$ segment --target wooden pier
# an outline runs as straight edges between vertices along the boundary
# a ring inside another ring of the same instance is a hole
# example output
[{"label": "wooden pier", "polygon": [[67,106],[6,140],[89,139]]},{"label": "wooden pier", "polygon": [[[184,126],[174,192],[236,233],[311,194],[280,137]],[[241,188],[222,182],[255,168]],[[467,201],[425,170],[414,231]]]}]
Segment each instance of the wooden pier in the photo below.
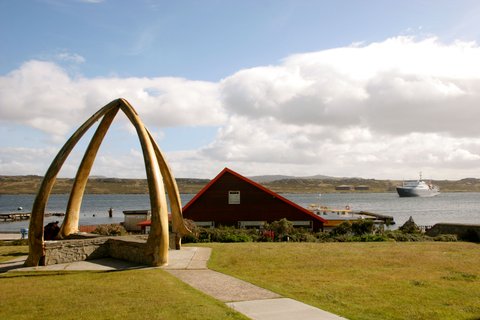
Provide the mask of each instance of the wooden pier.
[{"label": "wooden pier", "polygon": [[[13,213],[0,213],[0,222],[12,222],[16,221],[29,220],[31,215],[30,211],[29,213],[23,212],[15,212]],[[57,213],[53,212],[55,213],[45,213],[44,217],[49,217],[54,216],[61,217],[65,215],[65,213]]]},{"label": "wooden pier", "polygon": [[361,215],[366,215],[374,217],[378,220],[381,221],[388,226],[389,225],[393,225],[395,224],[394,217],[392,216],[381,214],[364,211],[357,211],[359,212],[354,212]]},{"label": "wooden pier", "polygon": [[15,221],[26,220],[30,219],[30,217],[31,213],[2,213],[4,214],[0,214],[0,221],[5,222],[11,222]]}]

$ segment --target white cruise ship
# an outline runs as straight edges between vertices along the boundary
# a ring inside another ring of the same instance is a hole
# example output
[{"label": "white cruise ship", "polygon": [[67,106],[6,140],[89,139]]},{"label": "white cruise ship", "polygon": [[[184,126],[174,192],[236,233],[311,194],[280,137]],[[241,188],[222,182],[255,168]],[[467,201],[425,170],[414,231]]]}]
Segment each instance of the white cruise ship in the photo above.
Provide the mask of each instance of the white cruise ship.
[{"label": "white cruise ship", "polygon": [[419,180],[408,180],[403,182],[402,186],[397,186],[396,189],[400,197],[431,197],[440,194],[439,187],[430,183],[425,182],[422,178],[421,172]]}]

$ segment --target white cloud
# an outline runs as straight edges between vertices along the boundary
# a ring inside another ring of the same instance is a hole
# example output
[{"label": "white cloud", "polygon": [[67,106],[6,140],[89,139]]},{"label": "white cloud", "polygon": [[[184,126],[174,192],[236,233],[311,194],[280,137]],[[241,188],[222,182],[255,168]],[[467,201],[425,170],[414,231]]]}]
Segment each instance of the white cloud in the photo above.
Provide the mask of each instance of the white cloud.
[{"label": "white cloud", "polygon": [[61,52],[55,55],[56,60],[72,63],[79,64],[85,63],[85,61],[86,61],[84,57],[78,54],[66,52]]},{"label": "white cloud", "polygon": [[[480,100],[480,49],[475,43],[458,41],[446,46],[434,38],[417,41],[410,37],[397,37],[382,42],[296,55],[286,58],[280,66],[242,70],[222,81],[222,95],[226,108],[233,113],[253,118],[272,117],[284,123],[317,125],[333,127],[342,126],[366,126],[373,130],[388,133],[405,134],[412,131],[423,132],[446,132],[458,136],[480,134],[480,126],[475,125],[475,119],[480,116],[480,109],[475,106]],[[450,121],[452,113],[458,114],[458,121]]]},{"label": "white cloud", "polygon": [[[162,136],[162,128],[178,126],[216,126],[220,128],[214,140],[197,150],[176,151],[167,154],[176,175],[180,177],[211,177],[227,165],[247,175],[272,174],[355,176],[382,178],[413,178],[421,169],[427,177],[438,179],[477,176],[480,168],[480,127],[477,123],[480,116],[480,48],[476,43],[456,41],[446,45],[435,38],[419,40],[411,37],[396,37],[378,43],[358,44],[347,47],[289,56],[276,65],[241,70],[217,83],[175,78],[127,78],[109,77],[97,78],[73,77],[58,65],[50,62],[30,61],[0,79],[0,120],[32,126],[57,137],[63,137],[99,108],[114,98],[124,97],[132,103],[149,128]],[[106,152],[98,166],[101,175],[132,176],[144,171],[137,163],[139,156],[127,154],[121,157]],[[12,159],[8,160],[2,155],[2,170],[18,168]]]},{"label": "white cloud", "polygon": [[464,138],[460,139],[434,133],[412,133],[404,135],[375,134],[364,128],[337,128],[333,130],[309,126],[287,125],[270,120],[253,120],[242,117],[241,119],[232,119],[229,127],[222,130],[216,141],[202,150],[201,155],[214,161],[218,161],[251,171],[245,174],[277,174],[312,175],[318,173],[337,176],[356,176],[382,178],[400,178],[416,177],[418,171],[423,170],[425,174],[437,179],[445,178],[442,173],[457,168],[463,174],[454,178],[478,175],[480,151],[480,139]]},{"label": "white cloud", "polygon": [[[0,121],[7,121],[27,125],[44,131],[56,137],[64,137],[66,133],[74,127],[77,127],[99,108],[115,98],[124,97],[134,105],[146,123],[160,127],[182,125],[217,125],[223,122],[225,117],[218,98],[217,86],[213,83],[173,78],[96,78],[92,79],[82,78],[73,78],[63,69],[54,63],[39,61],[30,61],[25,63],[18,69],[0,78]],[[153,89],[158,91],[154,94],[148,93]]]},{"label": "white cloud", "polygon": [[54,148],[51,147],[41,148],[11,147],[0,148],[0,174],[21,175],[37,174],[42,175],[45,173],[50,163],[53,159],[58,151]]},{"label": "white cloud", "polygon": [[0,78],[0,120],[31,126],[56,136],[63,136],[75,122],[77,114],[83,110],[84,93],[75,88],[70,78],[63,69],[53,63],[36,61],[31,61],[24,64],[18,69]]}]

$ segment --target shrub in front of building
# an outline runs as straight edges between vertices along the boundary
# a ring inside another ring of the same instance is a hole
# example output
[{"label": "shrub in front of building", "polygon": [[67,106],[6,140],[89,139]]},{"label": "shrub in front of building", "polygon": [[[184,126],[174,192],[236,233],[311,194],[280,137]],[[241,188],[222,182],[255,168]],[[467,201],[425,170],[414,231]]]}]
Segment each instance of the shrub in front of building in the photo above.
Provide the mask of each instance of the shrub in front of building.
[{"label": "shrub in front of building", "polygon": [[369,219],[361,219],[363,220],[358,220],[352,223],[351,228],[352,234],[358,236],[374,234],[375,228],[373,221]]},{"label": "shrub in front of building", "polygon": [[286,219],[282,219],[265,225],[263,229],[252,229],[228,227],[206,228],[191,226],[192,234],[185,236],[182,240],[183,243],[212,242],[269,242],[275,241],[280,242],[366,242],[392,241],[407,242],[430,241],[457,241],[456,235],[442,235],[435,237],[429,237],[419,231],[413,221],[407,222],[407,227],[396,230],[385,230],[374,225],[373,221],[369,220],[359,220],[352,223],[348,221],[344,222],[329,232],[324,232],[312,233],[310,230],[302,228],[294,228],[292,223]]},{"label": "shrub in front of building", "polygon": [[419,234],[423,232],[421,230],[414,221],[412,217],[410,215],[410,218],[400,227],[399,228],[400,231],[406,234]]},{"label": "shrub in front of building", "polygon": [[348,221],[344,221],[346,222],[343,222],[339,225],[337,227],[333,228],[329,234],[333,237],[342,236],[348,236],[352,234],[352,224]]},{"label": "shrub in front of building", "polygon": [[387,238],[393,240],[393,241],[406,242],[431,241],[430,240],[432,239],[420,233],[405,233],[399,230],[395,230],[393,231],[386,231],[385,234]]},{"label": "shrub in front of building", "polygon": [[454,242],[458,241],[458,239],[457,235],[453,234],[443,234],[433,237],[434,242],[435,241],[448,242]]},{"label": "shrub in front of building", "polygon": [[105,224],[103,225],[98,225],[94,231],[91,233],[93,233],[106,236],[122,236],[127,234],[127,232],[123,226],[119,224]]},{"label": "shrub in front of building", "polygon": [[258,240],[260,236],[256,230],[250,229],[240,229],[232,227],[204,228],[196,227],[192,230],[192,234],[184,237],[182,240],[183,243],[215,242],[253,242]]}]

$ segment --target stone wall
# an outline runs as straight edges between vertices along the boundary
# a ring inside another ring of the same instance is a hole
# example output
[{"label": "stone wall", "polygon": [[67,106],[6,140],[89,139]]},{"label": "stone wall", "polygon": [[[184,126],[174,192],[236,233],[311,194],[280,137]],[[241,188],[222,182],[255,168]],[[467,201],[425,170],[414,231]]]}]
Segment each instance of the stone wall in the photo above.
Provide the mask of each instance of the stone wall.
[{"label": "stone wall", "polygon": [[458,238],[462,240],[480,242],[480,225],[466,224],[444,223],[438,223],[431,228],[426,231],[426,235],[433,237],[443,234],[455,234]]},{"label": "stone wall", "polygon": [[109,257],[133,262],[148,265],[149,265],[153,262],[145,255],[145,248],[146,242],[145,240],[135,239],[129,238],[120,237],[109,239],[108,243],[109,251]]},{"label": "stone wall", "polygon": [[[151,265],[152,261],[145,254],[145,250],[147,235],[143,236],[107,237],[98,236],[94,237],[86,237],[79,239],[70,239],[55,241],[45,241],[44,245],[45,251],[45,257],[42,265],[48,265],[66,263],[110,257],[147,265]],[[170,233],[170,242],[169,247],[172,249],[180,249],[175,247],[175,235]]]},{"label": "stone wall", "polygon": [[101,237],[97,238],[68,240],[52,241],[45,241],[45,255],[44,264],[46,265],[66,263],[107,257],[109,253],[108,245],[106,245],[109,238],[105,237]]}]

